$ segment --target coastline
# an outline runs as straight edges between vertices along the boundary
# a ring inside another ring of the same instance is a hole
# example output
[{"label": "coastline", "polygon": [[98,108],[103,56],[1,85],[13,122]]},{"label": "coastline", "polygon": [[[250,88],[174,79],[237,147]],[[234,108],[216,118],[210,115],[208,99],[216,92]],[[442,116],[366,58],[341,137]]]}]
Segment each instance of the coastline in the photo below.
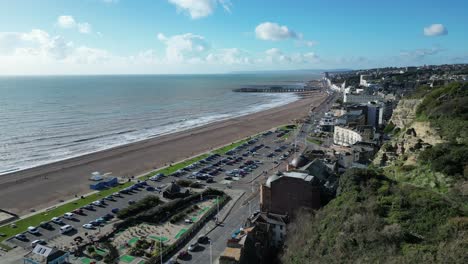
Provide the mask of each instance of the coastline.
[{"label": "coastline", "polygon": [[[326,98],[326,94],[317,93],[310,97],[305,97],[289,104],[246,115],[212,123],[194,128],[116,147],[12,173],[1,175],[0,180],[0,208],[22,215],[29,213],[31,209],[37,210],[48,207],[62,200],[70,199],[76,195],[81,195],[90,192],[88,179],[92,171],[110,172],[114,175],[122,177],[136,176],[158,168],[196,155],[286,123],[306,115],[310,109],[310,105],[318,105]],[[26,192],[33,199],[24,197]]]}]

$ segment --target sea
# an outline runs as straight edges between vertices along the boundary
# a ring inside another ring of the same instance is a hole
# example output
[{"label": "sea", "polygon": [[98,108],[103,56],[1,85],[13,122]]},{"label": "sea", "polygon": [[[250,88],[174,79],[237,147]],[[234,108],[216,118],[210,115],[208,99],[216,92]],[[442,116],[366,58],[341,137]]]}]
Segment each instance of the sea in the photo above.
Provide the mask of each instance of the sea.
[{"label": "sea", "polygon": [[290,103],[299,99],[293,94],[243,93],[233,92],[232,89],[253,86],[275,86],[282,85],[301,87],[306,81],[318,78],[317,74],[266,74],[177,75],[131,75],[87,76],[38,76],[30,77],[8,76],[0,77],[0,175],[114,147],[204,125],[214,122],[257,112]]}]

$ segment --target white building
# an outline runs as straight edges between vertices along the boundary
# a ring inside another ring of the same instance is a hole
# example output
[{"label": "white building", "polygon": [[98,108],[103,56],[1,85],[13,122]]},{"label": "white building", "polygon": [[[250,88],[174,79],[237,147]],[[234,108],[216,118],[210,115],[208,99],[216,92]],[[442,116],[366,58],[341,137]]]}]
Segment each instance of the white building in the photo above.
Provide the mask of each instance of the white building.
[{"label": "white building", "polygon": [[346,127],[342,126],[335,126],[334,131],[334,144],[344,146],[351,146],[358,142],[365,141],[370,141],[374,136],[374,128],[370,126],[358,126],[355,128]]},{"label": "white building", "polygon": [[343,98],[343,102],[346,103],[367,103],[371,101],[380,101],[383,99],[382,96],[378,95],[373,95],[362,93],[344,93]]}]

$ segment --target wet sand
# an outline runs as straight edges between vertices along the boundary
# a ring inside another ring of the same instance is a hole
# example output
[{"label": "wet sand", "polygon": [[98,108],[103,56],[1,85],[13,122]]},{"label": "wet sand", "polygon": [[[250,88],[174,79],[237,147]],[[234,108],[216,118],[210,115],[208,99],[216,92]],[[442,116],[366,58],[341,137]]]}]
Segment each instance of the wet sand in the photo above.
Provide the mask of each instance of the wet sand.
[{"label": "wet sand", "polygon": [[167,165],[230,143],[238,140],[306,116],[311,107],[319,105],[326,98],[326,94],[316,92],[309,96],[287,105],[244,116],[217,122],[196,128],[130,144],[29,169],[0,176],[0,208],[21,215],[29,213],[31,209],[39,210],[50,207],[62,200],[66,200],[90,192],[89,181],[90,174],[95,171],[103,173],[111,171],[113,175],[127,177],[140,175],[151,170]]}]

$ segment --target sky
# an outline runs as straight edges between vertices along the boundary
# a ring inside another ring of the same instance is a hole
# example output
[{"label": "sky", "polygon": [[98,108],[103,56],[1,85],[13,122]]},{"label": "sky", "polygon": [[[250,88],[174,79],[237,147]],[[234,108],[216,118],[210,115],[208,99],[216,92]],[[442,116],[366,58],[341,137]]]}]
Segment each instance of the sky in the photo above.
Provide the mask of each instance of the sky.
[{"label": "sky", "polygon": [[142,0],[0,0],[0,75],[125,74],[167,74],[222,73],[240,71],[289,70],[298,69],[357,69],[379,67],[455,63],[468,63],[468,33],[466,35],[468,0],[394,0],[390,1],[360,0]]}]

